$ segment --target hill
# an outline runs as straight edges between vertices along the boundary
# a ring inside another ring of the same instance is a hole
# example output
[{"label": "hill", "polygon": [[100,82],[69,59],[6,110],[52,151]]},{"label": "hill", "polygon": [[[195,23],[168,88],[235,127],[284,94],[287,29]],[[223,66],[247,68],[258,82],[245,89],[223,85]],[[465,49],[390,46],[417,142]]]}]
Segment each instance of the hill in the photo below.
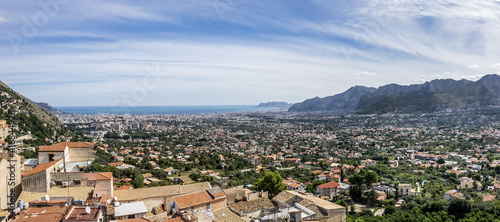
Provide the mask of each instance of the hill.
[{"label": "hill", "polygon": [[389,84],[378,88],[357,93],[363,93],[357,97],[353,97],[349,100],[338,100],[347,94],[351,94],[354,87],[343,93],[330,97],[310,99],[292,106],[288,111],[327,111],[337,113],[347,113],[351,112],[366,113],[376,113],[399,112],[407,113],[416,112],[427,112],[445,109],[456,109],[476,107],[485,107],[493,105],[500,105],[500,76],[493,74],[484,76],[478,81],[443,79],[435,80],[421,84],[405,85]]},{"label": "hill", "polygon": [[[23,137],[25,145],[41,145],[50,144],[50,141],[55,141],[61,139],[63,135],[69,135],[68,129],[63,128],[56,116],[45,110],[29,99],[18,93],[0,81],[0,104],[1,110],[0,119],[5,119],[9,125],[14,125],[14,134],[16,138]],[[10,136],[4,139],[9,142],[13,142]]]}]

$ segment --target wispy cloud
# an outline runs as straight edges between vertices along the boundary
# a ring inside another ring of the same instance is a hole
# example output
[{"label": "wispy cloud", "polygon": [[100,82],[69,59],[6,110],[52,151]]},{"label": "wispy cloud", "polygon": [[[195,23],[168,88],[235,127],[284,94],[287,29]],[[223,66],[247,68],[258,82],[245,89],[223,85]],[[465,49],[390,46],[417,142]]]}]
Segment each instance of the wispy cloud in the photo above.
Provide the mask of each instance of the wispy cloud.
[{"label": "wispy cloud", "polygon": [[468,66],[467,67],[467,68],[473,70],[477,70],[480,66],[476,64],[472,64]]}]

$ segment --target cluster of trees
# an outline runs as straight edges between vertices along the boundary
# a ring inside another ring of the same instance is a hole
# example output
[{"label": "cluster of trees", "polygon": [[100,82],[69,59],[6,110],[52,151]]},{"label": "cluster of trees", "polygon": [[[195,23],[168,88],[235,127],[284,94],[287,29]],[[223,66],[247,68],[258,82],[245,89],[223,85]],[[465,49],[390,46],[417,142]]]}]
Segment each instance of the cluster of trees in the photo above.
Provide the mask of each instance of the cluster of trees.
[{"label": "cluster of trees", "polygon": [[347,221],[350,222],[355,222],[364,221],[368,222],[375,221],[410,221],[414,222],[427,221],[437,221],[450,222],[454,221],[465,222],[474,222],[499,221],[500,211],[500,201],[496,200],[492,202],[484,203],[471,203],[471,201],[459,199],[455,199],[449,202],[442,202],[438,201],[430,203],[425,203],[424,205],[414,206],[410,209],[404,208],[398,211],[392,204],[386,207],[383,215],[379,216],[373,216],[372,212],[354,213],[348,214]]}]

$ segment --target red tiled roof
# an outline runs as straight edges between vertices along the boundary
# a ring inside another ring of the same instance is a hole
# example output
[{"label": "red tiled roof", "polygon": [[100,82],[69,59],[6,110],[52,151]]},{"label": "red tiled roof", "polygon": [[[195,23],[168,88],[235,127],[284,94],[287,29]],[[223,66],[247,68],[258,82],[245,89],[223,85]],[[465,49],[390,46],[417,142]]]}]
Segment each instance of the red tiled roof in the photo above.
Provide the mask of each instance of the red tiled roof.
[{"label": "red tiled roof", "polygon": [[86,173],[85,176],[86,176],[88,180],[96,181],[97,180],[111,180],[113,176],[112,177],[112,172],[99,172],[97,173]]},{"label": "red tiled roof", "polygon": [[338,187],[340,185],[337,182],[333,181],[329,182],[324,184],[322,184],[318,186],[317,187],[321,189],[334,188]]},{"label": "red tiled roof", "polygon": [[293,182],[289,184],[289,186],[294,188],[298,188],[301,184],[295,181],[293,181]]},{"label": "red tiled roof", "polygon": [[61,142],[63,143],[58,143],[48,146],[40,146],[39,152],[62,152],[64,151],[66,147],[73,148],[93,148],[94,146],[94,144],[89,142]]},{"label": "red tiled roof", "polygon": [[124,164],[124,162],[117,162],[113,163],[109,163],[106,165],[113,167],[115,167],[119,165]]},{"label": "red tiled roof", "polygon": [[26,210],[22,211],[12,220],[10,221],[15,222],[20,222],[43,221],[61,221],[65,214],[68,208],[64,207],[39,207],[41,208],[33,207],[28,207]]},{"label": "red tiled roof", "polygon": [[57,162],[61,160],[61,159],[53,161],[40,165],[39,165],[32,170],[26,174],[22,175],[25,176],[26,176],[34,174],[45,170],[57,163]]},{"label": "red tiled roof", "polygon": [[491,195],[487,195],[483,197],[483,202],[491,201],[495,200],[496,196]]},{"label": "red tiled roof", "polygon": [[213,200],[212,199],[208,194],[206,191],[202,191],[198,192],[192,193],[185,195],[173,197],[172,198],[177,205],[179,209],[184,209],[186,208],[209,203]]}]

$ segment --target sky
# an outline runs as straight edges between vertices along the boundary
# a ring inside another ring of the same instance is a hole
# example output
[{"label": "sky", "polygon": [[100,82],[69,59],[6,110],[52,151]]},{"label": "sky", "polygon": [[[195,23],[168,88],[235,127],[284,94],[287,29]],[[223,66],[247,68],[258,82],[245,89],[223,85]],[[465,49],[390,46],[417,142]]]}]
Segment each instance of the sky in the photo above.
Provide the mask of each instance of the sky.
[{"label": "sky", "polygon": [[137,1],[127,0],[105,1],[46,0],[26,1],[0,0],[0,80],[30,99],[39,102],[47,102],[54,106],[144,106],[167,105],[242,105],[273,101],[299,102],[316,96],[323,97],[340,93],[355,85],[376,87],[391,83],[404,84],[416,84],[444,78],[477,80],[485,74],[500,73],[500,1],[488,0],[463,1],[447,0],[424,1],[410,0],[305,0],[301,1],[275,0],[187,0]]}]

